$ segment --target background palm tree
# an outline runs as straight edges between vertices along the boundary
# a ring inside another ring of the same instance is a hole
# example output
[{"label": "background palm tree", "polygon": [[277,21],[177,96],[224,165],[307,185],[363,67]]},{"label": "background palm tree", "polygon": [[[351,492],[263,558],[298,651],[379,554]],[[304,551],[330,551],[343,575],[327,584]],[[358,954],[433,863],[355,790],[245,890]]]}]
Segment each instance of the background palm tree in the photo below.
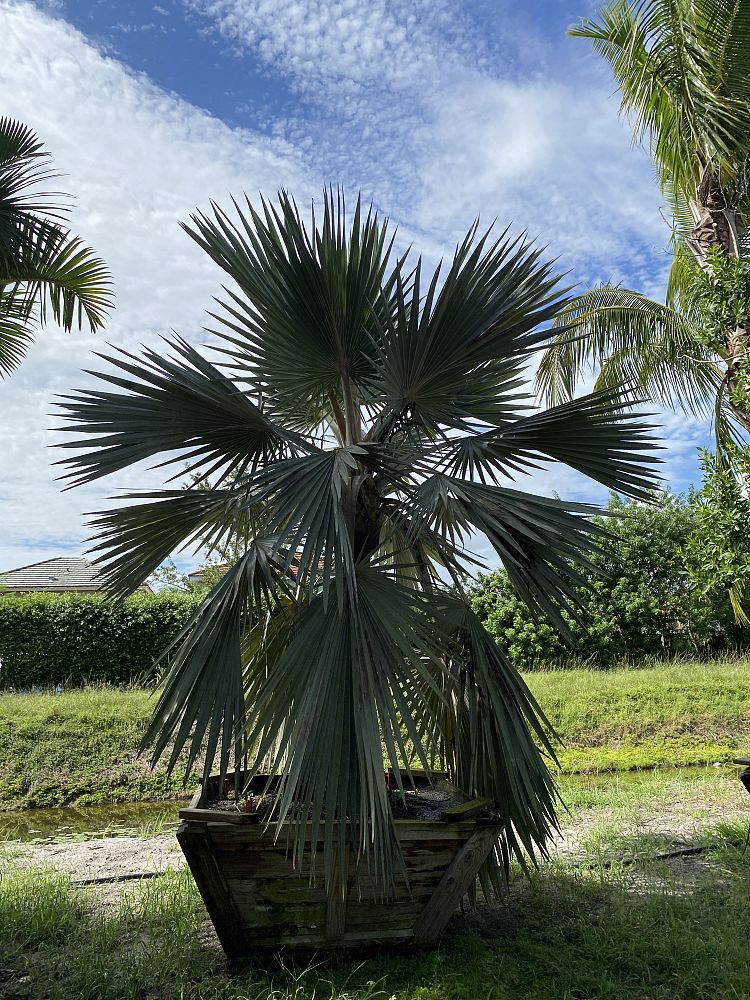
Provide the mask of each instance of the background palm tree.
[{"label": "background palm tree", "polygon": [[0,376],[11,373],[22,360],[37,325],[47,322],[48,314],[67,331],[86,321],[93,332],[101,326],[111,302],[109,273],[104,263],[60,222],[67,210],[60,194],[38,191],[38,185],[57,176],[45,166],[49,156],[33,131],[21,123],[7,117],[0,120]]},{"label": "background palm tree", "polygon": [[618,393],[598,393],[532,416],[517,415],[529,403],[522,376],[530,353],[549,341],[547,325],[564,302],[539,251],[505,234],[495,241],[471,228],[442,279],[392,258],[387,226],[357,204],[349,230],[341,197],[327,193],[321,220],[305,226],[292,199],[241,208],[235,221],[215,207],[213,216],[195,215],[186,230],[234,282],[216,318],[221,363],[213,364],[183,339],[171,339],[167,350],[115,354],[99,388],[82,391],[61,404],[68,419],[85,437],[65,443],[79,452],[67,460],[72,484],[86,483],[162,453],[183,472],[185,455],[215,485],[131,495],[123,507],[96,515],[97,552],[115,596],[130,594],[177,546],[197,539],[217,543],[243,525],[248,547],[202,603],[171,651],[171,664],[146,739],[156,758],[170,748],[170,768],[186,746],[190,765],[205,752],[205,777],[218,754],[222,774],[244,756],[284,776],[278,790],[279,822],[289,817],[301,853],[308,821],[324,835],[326,872],[348,829],[358,856],[367,855],[379,879],[389,882],[398,856],[382,763],[446,767],[464,790],[491,798],[506,823],[501,855],[544,847],[554,820],[555,791],[541,752],[554,757],[544,717],[524,682],[472,612],[461,582],[476,563],[468,548],[476,532],[485,536],[527,602],[565,628],[560,609],[572,610],[575,564],[584,565],[602,530],[586,519],[593,508],[524,493],[497,482],[534,467],[538,459],[561,460],[614,490],[643,498],[654,480],[642,465],[647,426],[622,414]]},{"label": "background palm tree", "polygon": [[571,398],[582,375],[598,368],[598,388],[632,382],[664,407],[678,405],[697,416],[715,415],[718,442],[729,439],[733,422],[750,430],[750,368],[748,358],[750,311],[750,265],[747,261],[748,169],[750,158],[750,2],[746,0],[617,0],[601,7],[596,20],[583,19],[569,33],[592,40],[595,50],[610,63],[620,90],[622,111],[634,119],[636,141],[645,141],[672,211],[674,258],[664,305],[634,291],[606,284],[574,299],[558,317],[559,335],[543,357],[536,383],[549,403]]}]

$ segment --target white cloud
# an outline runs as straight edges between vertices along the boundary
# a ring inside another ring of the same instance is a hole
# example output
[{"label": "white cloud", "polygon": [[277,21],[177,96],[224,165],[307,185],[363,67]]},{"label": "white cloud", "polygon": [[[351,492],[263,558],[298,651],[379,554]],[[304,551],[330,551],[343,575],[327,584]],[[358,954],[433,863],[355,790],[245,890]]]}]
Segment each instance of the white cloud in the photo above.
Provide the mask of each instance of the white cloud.
[{"label": "white cloud", "polygon": [[[611,80],[584,43],[560,38],[553,44],[516,19],[515,30],[496,35],[472,21],[463,6],[434,0],[375,0],[365,5],[353,0],[302,0],[280,5],[271,0],[182,0],[203,15],[224,38],[243,48],[297,89],[305,105],[299,117],[279,125],[280,132],[307,146],[318,168],[368,192],[398,216],[444,243],[456,239],[478,213],[538,234],[580,281],[651,277],[655,266],[661,275],[665,264],[653,252],[668,242],[668,232],[658,214],[659,199],[646,156],[632,148],[627,124],[619,120]],[[500,3],[499,13],[515,14],[510,3]]]},{"label": "white cloud", "polygon": [[[51,467],[50,399],[86,382],[79,370],[98,365],[92,354],[107,341],[135,349],[173,328],[195,341],[220,278],[177,225],[196,207],[241,191],[270,193],[285,185],[303,202],[326,181],[344,180],[350,190],[359,186],[402,225],[402,242],[412,238],[432,262],[448,251],[479,210],[486,219],[513,220],[550,243],[578,280],[618,277],[627,272],[652,279],[662,265],[651,249],[660,240],[655,191],[644,159],[630,149],[627,131],[617,120],[604,78],[595,74],[521,81],[504,77],[495,52],[481,41],[453,3],[397,0],[277,3],[273,0],[192,0],[234,44],[246,46],[294,83],[305,105],[297,120],[280,122],[276,139],[233,128],[160,89],[101,52],[74,29],[27,3],[0,1],[0,104],[4,113],[22,119],[38,131],[77,198],[72,226],[106,258],[114,273],[118,305],[104,336],[44,331],[21,370],[0,386],[6,417],[0,428],[0,569],[83,547],[83,512],[98,508],[115,487],[159,483],[161,474],[121,474],[116,481],[62,494]],[[593,495],[578,477],[558,467],[535,478],[534,488],[587,499]],[[692,441],[701,429],[670,428],[673,437]]]},{"label": "white cloud", "polygon": [[[52,154],[55,167],[65,173],[64,188],[76,194],[72,225],[108,261],[114,276],[118,304],[105,332],[93,337],[85,333],[66,335],[52,328],[41,333],[22,367],[0,386],[5,417],[0,428],[1,509],[0,570],[57,554],[62,547],[81,552],[85,535],[84,512],[98,508],[115,487],[140,488],[140,473],[121,474],[116,480],[62,494],[50,464],[60,454],[50,450],[51,398],[87,382],[80,370],[102,364],[92,355],[108,342],[132,348],[154,341],[173,327],[193,340],[202,339],[201,326],[218,283],[216,271],[177,224],[211,197],[225,202],[229,192],[273,192],[280,186],[292,187],[302,199],[313,192],[308,175],[294,150],[284,142],[230,129],[216,119],[160,90],[102,54],[62,20],[54,20],[26,4],[0,3],[0,34],[3,39],[3,59],[0,65],[0,102],[3,112],[34,127]],[[144,481],[160,483],[161,474],[149,474]]]}]

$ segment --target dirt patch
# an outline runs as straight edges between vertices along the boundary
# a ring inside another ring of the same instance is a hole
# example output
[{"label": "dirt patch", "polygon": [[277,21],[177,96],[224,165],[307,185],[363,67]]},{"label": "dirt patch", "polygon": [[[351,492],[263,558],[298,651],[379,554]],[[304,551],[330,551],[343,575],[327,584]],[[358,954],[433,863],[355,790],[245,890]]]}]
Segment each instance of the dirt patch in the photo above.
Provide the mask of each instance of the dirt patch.
[{"label": "dirt patch", "polygon": [[12,862],[17,867],[51,866],[69,874],[74,882],[83,884],[105,878],[128,880],[137,876],[158,874],[170,867],[174,869],[185,867],[185,860],[179,845],[173,835],[145,839],[126,837],[114,837],[95,840],[44,845],[19,845],[13,849]]},{"label": "dirt patch", "polygon": [[591,854],[592,844],[600,835],[605,854],[607,837],[601,833],[609,827],[616,828],[616,839],[626,846],[629,840],[652,841],[655,853],[696,844],[707,831],[723,822],[750,822],[750,808],[744,805],[730,806],[724,802],[708,804],[702,799],[699,804],[688,798],[682,801],[666,805],[661,802],[656,810],[653,803],[633,808],[624,817],[622,810],[600,807],[577,811],[572,817],[562,817],[561,833],[553,840],[551,855],[565,861],[578,861]]}]

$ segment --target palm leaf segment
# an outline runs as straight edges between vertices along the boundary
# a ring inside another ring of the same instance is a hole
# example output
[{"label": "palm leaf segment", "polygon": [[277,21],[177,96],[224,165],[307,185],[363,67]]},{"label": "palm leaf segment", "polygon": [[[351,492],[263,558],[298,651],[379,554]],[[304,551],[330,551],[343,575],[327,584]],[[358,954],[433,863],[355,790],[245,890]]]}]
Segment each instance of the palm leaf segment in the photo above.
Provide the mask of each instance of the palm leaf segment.
[{"label": "palm leaf segment", "polygon": [[207,775],[217,755],[222,772],[245,756],[281,774],[278,818],[291,822],[296,850],[301,853],[310,821],[323,838],[327,873],[347,837],[386,889],[399,865],[384,779],[383,766],[445,764],[468,792],[491,796],[506,824],[501,853],[543,850],[553,824],[555,791],[542,755],[554,756],[546,721],[523,681],[472,614],[461,586],[473,535],[484,532],[530,605],[561,620],[562,609],[574,613],[575,564],[585,564],[598,532],[582,507],[519,492],[500,482],[544,460],[560,459],[608,487],[643,497],[655,481],[644,456],[647,426],[622,415],[619,392],[602,393],[531,416],[518,416],[529,402],[519,383],[529,354],[549,339],[548,324],[564,302],[537,251],[505,234],[497,242],[470,232],[441,281],[390,259],[387,225],[358,205],[348,228],[342,199],[328,193],[320,222],[305,226],[291,198],[242,209],[234,222],[220,208],[185,227],[233,281],[216,316],[222,363],[214,366],[182,340],[171,341],[171,352],[109,356],[113,370],[99,374],[101,388],[83,391],[61,404],[78,434],[68,466],[73,483],[86,483],[148,458],[189,462],[213,477],[212,490],[163,490],[97,516],[97,552],[115,594],[126,595],[181,542],[218,540],[248,514],[255,530],[244,555],[203,602],[171,651],[171,665],[146,738],[157,757],[171,747],[171,766],[186,746],[191,764],[203,753]]},{"label": "palm leaf segment", "polygon": [[610,64],[620,89],[622,111],[634,119],[636,140],[646,138],[663,187],[669,185],[686,199],[694,199],[709,170],[714,182],[725,188],[730,181],[740,182],[736,194],[744,195],[741,175],[750,152],[750,69],[747,58],[750,35],[750,3],[742,0],[615,0],[599,9],[598,20],[584,19],[571,29],[569,34],[591,40],[596,51]]},{"label": "palm leaf segment", "polygon": [[86,322],[93,332],[100,327],[111,304],[110,279],[106,266],[79,238],[72,235],[61,223],[66,211],[59,194],[39,191],[38,185],[56,175],[46,167],[48,155],[33,131],[20,123],[7,118],[0,118],[0,375],[12,372],[21,361],[32,339],[36,325],[45,323],[50,317],[67,331]]}]

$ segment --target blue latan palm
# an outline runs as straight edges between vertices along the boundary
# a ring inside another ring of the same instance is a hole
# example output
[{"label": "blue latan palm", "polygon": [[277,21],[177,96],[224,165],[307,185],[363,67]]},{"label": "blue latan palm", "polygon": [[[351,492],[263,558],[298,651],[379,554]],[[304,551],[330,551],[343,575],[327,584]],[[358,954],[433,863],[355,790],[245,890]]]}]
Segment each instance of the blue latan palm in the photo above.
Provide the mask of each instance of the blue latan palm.
[{"label": "blue latan palm", "polygon": [[323,835],[327,867],[345,837],[387,885],[398,853],[383,775],[384,761],[431,767],[438,760],[468,792],[490,797],[506,825],[500,853],[543,850],[555,818],[555,790],[541,753],[553,754],[545,719],[525,684],[472,612],[460,582],[474,562],[466,546],[477,531],[487,537],[525,600],[563,625],[560,609],[571,609],[575,564],[584,565],[600,531],[585,518],[590,508],[528,494],[500,483],[545,459],[560,460],[608,487],[643,497],[654,483],[648,468],[646,424],[621,416],[619,392],[599,393],[532,416],[518,416],[528,402],[522,373],[531,353],[550,341],[549,325],[564,301],[539,251],[504,233],[495,241],[472,227],[442,279],[391,259],[387,225],[358,204],[348,225],[342,197],[328,192],[319,221],[306,227],[292,199],[237,207],[237,215],[194,216],[187,231],[234,282],[215,318],[221,362],[215,365],[182,339],[167,341],[170,351],[112,355],[99,388],[82,391],[62,404],[68,420],[83,436],[67,444],[78,452],[68,460],[70,482],[83,484],[153,456],[190,464],[215,480],[215,487],[133,495],[123,508],[97,515],[98,551],[115,595],[127,595],[178,546],[195,539],[216,541],[234,530],[239,518],[251,536],[244,554],[208,595],[172,649],[170,667],[145,741],[174,764],[185,746],[191,763],[205,752],[207,773],[218,754],[222,774],[246,753],[280,773],[278,820],[291,819],[301,853],[309,821]]}]

